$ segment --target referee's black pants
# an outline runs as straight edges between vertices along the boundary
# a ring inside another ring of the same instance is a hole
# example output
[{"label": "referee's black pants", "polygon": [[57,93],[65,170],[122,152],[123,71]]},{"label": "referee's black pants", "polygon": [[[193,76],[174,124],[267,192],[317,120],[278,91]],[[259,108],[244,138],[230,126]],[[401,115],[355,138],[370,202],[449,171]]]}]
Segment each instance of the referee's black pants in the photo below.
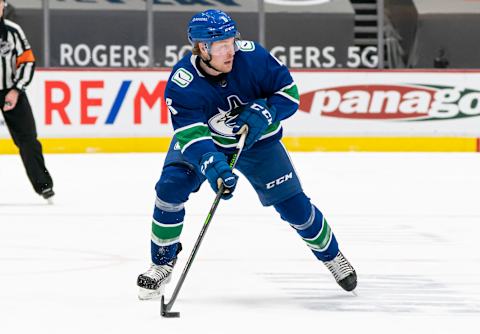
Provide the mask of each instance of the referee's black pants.
[{"label": "referee's black pants", "polygon": [[[53,187],[53,181],[45,165],[41,144],[38,140],[34,117],[26,94],[20,93],[15,108],[9,111],[2,111],[4,119],[13,140],[15,144],[18,148],[29,179],[36,193],[41,194],[43,190]],[[0,91],[0,105],[3,106],[6,95],[8,91]]]}]

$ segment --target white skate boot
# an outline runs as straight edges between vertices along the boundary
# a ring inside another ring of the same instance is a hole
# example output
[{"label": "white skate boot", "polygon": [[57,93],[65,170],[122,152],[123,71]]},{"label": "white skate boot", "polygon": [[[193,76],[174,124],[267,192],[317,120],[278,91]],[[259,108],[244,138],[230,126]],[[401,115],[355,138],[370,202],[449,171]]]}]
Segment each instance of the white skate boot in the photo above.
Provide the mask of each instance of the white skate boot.
[{"label": "white skate boot", "polygon": [[146,300],[159,299],[164,293],[165,284],[167,284],[171,279],[171,273],[176,262],[176,258],[169,262],[164,265],[160,265],[152,264],[149,270],[144,273],[139,275],[137,280],[137,284],[139,288],[138,298],[141,300]]},{"label": "white skate boot", "polygon": [[337,255],[333,260],[325,262],[324,263],[329,270],[333,275],[336,281],[344,290],[348,291],[352,291],[356,288],[357,284],[357,276],[355,271],[353,267],[340,251]]}]

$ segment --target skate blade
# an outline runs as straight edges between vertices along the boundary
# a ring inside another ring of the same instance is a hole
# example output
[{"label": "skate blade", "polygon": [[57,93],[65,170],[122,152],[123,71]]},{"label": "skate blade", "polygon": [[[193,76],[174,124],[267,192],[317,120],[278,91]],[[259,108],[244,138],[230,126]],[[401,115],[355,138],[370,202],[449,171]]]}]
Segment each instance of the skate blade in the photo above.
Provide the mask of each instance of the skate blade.
[{"label": "skate blade", "polygon": [[53,205],[54,203],[53,198],[49,198],[46,200],[48,205]]},{"label": "skate blade", "polygon": [[148,300],[160,300],[161,296],[163,295],[165,290],[165,286],[161,285],[158,289],[155,290],[147,289],[139,287],[138,298],[143,301]]}]

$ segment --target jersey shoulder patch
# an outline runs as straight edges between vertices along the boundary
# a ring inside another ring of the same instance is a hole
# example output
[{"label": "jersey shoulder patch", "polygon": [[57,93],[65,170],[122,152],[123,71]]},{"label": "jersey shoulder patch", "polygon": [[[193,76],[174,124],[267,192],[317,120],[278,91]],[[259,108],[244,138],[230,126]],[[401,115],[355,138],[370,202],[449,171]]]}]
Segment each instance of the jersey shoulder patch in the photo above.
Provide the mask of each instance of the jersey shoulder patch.
[{"label": "jersey shoulder patch", "polygon": [[187,87],[193,80],[194,76],[192,76],[194,75],[184,68],[180,68],[176,70],[176,71],[173,75],[171,80],[179,86],[183,88]]},{"label": "jersey shoulder patch", "polygon": [[245,40],[240,40],[236,42],[237,44],[238,49],[245,52],[251,52],[255,50],[255,43],[251,41]]}]

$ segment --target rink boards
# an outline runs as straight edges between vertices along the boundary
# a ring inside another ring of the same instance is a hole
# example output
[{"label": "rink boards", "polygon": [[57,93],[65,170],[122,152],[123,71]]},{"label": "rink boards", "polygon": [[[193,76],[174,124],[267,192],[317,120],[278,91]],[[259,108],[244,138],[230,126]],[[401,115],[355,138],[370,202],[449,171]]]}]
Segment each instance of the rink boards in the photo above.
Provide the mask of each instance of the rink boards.
[{"label": "rink boards", "polygon": [[[480,124],[480,71],[422,71],[400,70],[388,71],[366,70],[358,71],[346,70],[298,70],[291,72],[299,88],[300,100],[299,111],[284,124],[284,142],[289,149],[295,151],[367,151],[474,152],[479,151]],[[172,131],[170,116],[163,98],[164,89],[170,73],[168,69],[152,70],[51,70],[37,70],[34,80],[28,90],[28,96],[33,107],[39,135],[46,153],[109,152],[160,152],[167,150]],[[0,153],[15,153],[16,149],[11,141],[3,119],[0,118]]]}]

